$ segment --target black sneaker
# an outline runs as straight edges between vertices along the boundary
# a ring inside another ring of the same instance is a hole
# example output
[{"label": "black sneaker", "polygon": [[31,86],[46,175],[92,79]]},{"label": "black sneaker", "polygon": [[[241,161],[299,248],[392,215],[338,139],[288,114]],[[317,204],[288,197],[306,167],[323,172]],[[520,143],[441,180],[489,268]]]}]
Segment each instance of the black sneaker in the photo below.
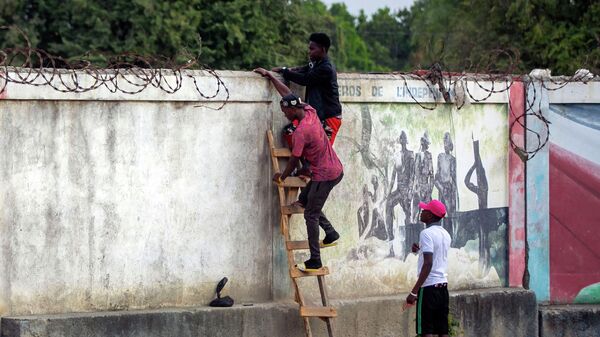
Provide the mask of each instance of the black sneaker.
[{"label": "black sneaker", "polygon": [[300,264],[295,265],[300,270],[304,272],[311,272],[318,271],[321,267],[322,269],[322,263],[320,259],[310,259]]},{"label": "black sneaker", "polygon": [[322,242],[323,243],[323,247],[328,247],[337,245],[337,242],[334,242],[339,239],[340,236],[338,232],[337,231],[333,231],[333,232],[326,234],[326,235]]}]

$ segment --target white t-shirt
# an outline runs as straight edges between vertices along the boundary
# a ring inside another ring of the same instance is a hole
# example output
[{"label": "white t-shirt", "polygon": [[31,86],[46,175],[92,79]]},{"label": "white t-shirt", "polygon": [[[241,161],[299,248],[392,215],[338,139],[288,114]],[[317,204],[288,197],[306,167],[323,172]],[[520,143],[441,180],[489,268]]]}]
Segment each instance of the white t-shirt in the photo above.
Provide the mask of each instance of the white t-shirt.
[{"label": "white t-shirt", "polygon": [[439,283],[447,283],[448,252],[451,244],[451,238],[448,232],[440,225],[433,225],[421,231],[419,241],[420,251],[418,259],[418,274],[419,276],[423,265],[423,253],[426,252],[433,253],[433,264],[432,269],[426,280],[422,286],[423,287]]}]

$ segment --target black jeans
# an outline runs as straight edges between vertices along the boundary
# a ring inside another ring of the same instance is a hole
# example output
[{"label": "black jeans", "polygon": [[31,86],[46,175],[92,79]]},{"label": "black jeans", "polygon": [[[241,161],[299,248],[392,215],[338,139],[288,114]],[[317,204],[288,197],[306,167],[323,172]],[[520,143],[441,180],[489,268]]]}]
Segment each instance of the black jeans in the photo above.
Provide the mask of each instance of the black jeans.
[{"label": "black jeans", "polygon": [[304,213],[304,217],[306,222],[308,239],[310,251],[311,259],[320,259],[319,230],[319,226],[324,230],[326,234],[333,233],[335,229],[322,211],[324,205],[331,191],[343,178],[343,171],[336,179],[329,181],[310,181],[304,189],[300,192],[299,200],[305,208]]}]

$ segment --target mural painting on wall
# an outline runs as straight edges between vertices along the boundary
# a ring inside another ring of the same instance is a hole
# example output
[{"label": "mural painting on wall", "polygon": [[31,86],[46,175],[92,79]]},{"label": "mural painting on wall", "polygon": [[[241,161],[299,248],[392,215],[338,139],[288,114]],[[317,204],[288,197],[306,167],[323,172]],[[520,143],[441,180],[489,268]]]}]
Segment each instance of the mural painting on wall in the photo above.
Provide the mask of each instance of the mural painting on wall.
[{"label": "mural painting on wall", "polygon": [[[419,222],[418,202],[439,199],[447,206],[448,216],[442,221],[452,238],[452,247],[449,258],[449,278],[454,288],[469,288],[505,285],[507,273],[507,223],[508,219],[507,198],[507,121],[506,109],[503,105],[471,106],[458,112],[451,107],[441,107],[429,112],[406,104],[392,104],[364,105],[354,104],[354,113],[345,114],[345,125],[348,129],[341,142],[347,142],[352,150],[345,157],[345,167],[363,178],[363,183],[356,187],[355,220],[349,219],[344,220],[356,224],[357,237],[345,258],[332,262],[336,268],[330,277],[336,282],[360,284],[359,277],[377,278],[362,290],[371,293],[389,293],[408,290],[417,278],[416,270],[417,256],[409,252],[413,242],[418,242],[420,232],[425,226]],[[354,195],[354,191],[347,191],[348,195]],[[493,201],[490,206],[490,190]],[[350,274],[358,272],[359,276]]]},{"label": "mural painting on wall", "polygon": [[550,221],[549,225],[550,237],[550,300],[554,302],[600,303],[600,247],[597,243],[600,239],[600,233],[597,229],[597,225],[600,221],[600,215],[597,211],[600,207],[600,152],[600,104],[565,104],[563,105],[550,105],[549,117],[550,123],[549,175]]}]

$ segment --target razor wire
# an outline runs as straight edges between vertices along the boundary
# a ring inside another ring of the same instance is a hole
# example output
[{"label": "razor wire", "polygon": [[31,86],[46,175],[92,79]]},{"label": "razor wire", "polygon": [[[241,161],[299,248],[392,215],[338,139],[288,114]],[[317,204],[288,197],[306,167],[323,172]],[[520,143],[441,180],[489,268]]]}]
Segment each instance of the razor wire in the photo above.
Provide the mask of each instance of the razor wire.
[{"label": "razor wire", "polygon": [[[32,47],[28,36],[16,26],[0,26],[0,30],[16,30],[25,42],[25,46],[19,47],[0,49],[0,95],[5,91],[8,83],[36,86],[48,86],[61,93],[85,93],[105,87],[110,93],[121,93],[129,95],[136,95],[151,87],[158,89],[167,94],[173,94],[182,89],[185,78],[191,79],[194,88],[201,98],[208,101],[214,99],[224,92],[224,97],[219,106],[215,107],[208,106],[203,103],[196,106],[217,110],[221,109],[228,103],[230,96],[229,89],[217,72],[206,65],[200,64],[197,58],[188,56],[185,63],[177,63],[171,59],[130,53],[124,53],[110,56],[102,55],[107,58],[106,66],[101,67],[97,66],[90,60],[90,56],[67,60],[59,56],[53,55],[42,49]],[[209,91],[201,87],[191,70],[208,73],[215,80],[214,91]]]},{"label": "razor wire", "polygon": [[[586,83],[600,80],[600,76],[595,75],[584,69],[580,69],[573,76],[550,77],[549,74],[545,77],[515,74],[520,64],[519,53],[515,50],[492,50],[489,55],[487,62],[481,61],[475,65],[470,64],[460,73],[444,70],[444,66],[440,63],[436,63],[427,70],[418,70],[410,72],[395,72],[391,74],[403,81],[403,85],[412,101],[424,109],[435,110],[440,103],[440,94],[444,99],[444,103],[454,103],[458,111],[465,106],[467,101],[478,103],[488,100],[492,95],[506,92],[508,94],[515,81],[523,82],[525,86],[525,97],[523,111],[518,114],[512,105],[512,101],[508,98],[508,109],[513,121],[509,124],[509,143],[511,148],[519,157],[524,162],[533,158],[548,144],[550,137],[550,121],[543,115],[539,89],[535,86],[552,91],[561,89],[571,83]],[[408,80],[415,80],[422,81],[429,90],[429,95],[435,98],[434,102],[425,104],[417,99],[408,88]],[[514,138],[516,134],[513,129],[517,126],[521,127],[524,135],[533,140],[527,144],[518,145]],[[472,82],[485,94],[478,98],[465,83]],[[496,66],[502,57],[506,64],[502,69]],[[454,102],[449,97],[448,92],[450,88],[454,91]],[[459,90],[464,93],[461,98],[456,94]],[[531,126],[535,124],[540,125],[535,129]]]},{"label": "razor wire", "polygon": [[[187,57],[187,62],[177,63],[170,59],[129,53],[110,56],[105,67],[96,66],[88,57],[67,60],[59,56],[54,56],[44,50],[31,47],[30,41],[25,33],[16,26],[0,26],[0,30],[14,29],[19,32],[25,42],[25,47],[0,49],[0,95],[9,83],[37,86],[49,86],[56,91],[64,93],[84,93],[104,87],[110,92],[132,95],[138,94],[151,86],[171,95],[182,89],[185,77],[191,79],[194,88],[201,98],[207,101],[214,99],[223,91],[225,97],[217,108],[202,104],[193,106],[219,110],[226,105],[230,97],[230,90],[216,71],[198,61],[196,57]],[[439,98],[443,98],[444,103],[454,103],[459,111],[468,102],[481,103],[487,100],[495,94],[508,93],[514,82],[519,81],[526,84],[536,82],[546,90],[558,90],[573,82],[585,83],[600,80],[599,76],[584,70],[577,71],[574,75],[555,78],[516,74],[521,64],[518,50],[491,50],[485,59],[481,59],[476,63],[469,61],[461,72],[451,72],[440,62],[435,63],[425,70],[420,65],[412,72],[394,72],[388,73],[401,81],[411,100],[423,109],[435,110],[441,102]],[[508,109],[513,119],[509,126],[509,141],[511,147],[523,161],[531,160],[548,143],[550,134],[549,122],[542,113],[538,90],[535,85],[525,85],[525,110],[517,115],[510,99],[508,99]],[[416,98],[408,86],[408,80],[415,80],[423,83],[434,101],[427,103]],[[202,89],[195,76],[191,73],[191,69],[204,72],[214,78],[216,87],[212,93]],[[518,145],[513,138],[513,129],[518,126],[522,128],[529,138],[533,136],[538,145]],[[484,94],[478,98],[466,84],[468,82],[474,83]],[[528,122],[542,123],[538,131],[527,126]],[[454,91],[454,101],[451,97],[450,91]]]}]

